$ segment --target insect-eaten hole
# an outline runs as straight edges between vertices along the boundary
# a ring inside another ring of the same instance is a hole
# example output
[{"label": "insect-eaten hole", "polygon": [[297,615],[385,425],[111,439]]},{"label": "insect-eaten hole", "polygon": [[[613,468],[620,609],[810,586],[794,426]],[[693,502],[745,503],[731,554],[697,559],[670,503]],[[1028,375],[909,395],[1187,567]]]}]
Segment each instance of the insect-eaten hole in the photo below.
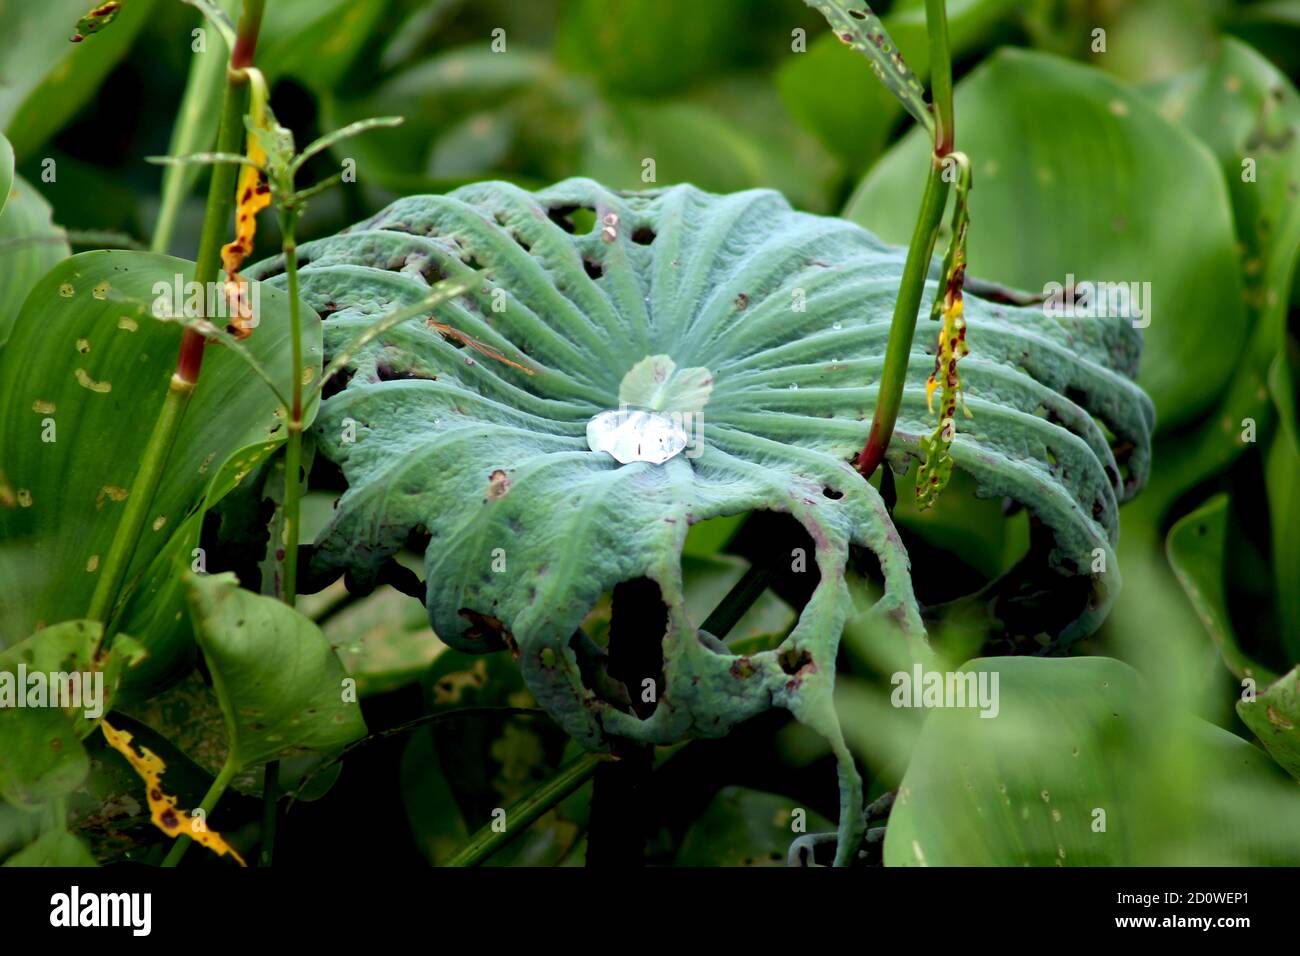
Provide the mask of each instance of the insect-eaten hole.
[{"label": "insect-eaten hole", "polygon": [[631,237],[633,242],[640,245],[650,245],[656,239],[656,234],[653,229],[647,226],[640,226],[634,230]]},{"label": "insect-eaten hole", "polygon": [[583,258],[583,264],[584,270],[589,278],[593,280],[600,279],[603,275],[603,264],[598,261],[588,258]]},{"label": "insect-eaten hole", "polygon": [[579,235],[591,232],[595,225],[596,217],[594,207],[575,204],[567,204],[548,208],[547,213],[548,218],[567,233]]},{"label": "insect-eaten hole", "polygon": [[644,720],[652,716],[665,689],[663,642],[668,630],[668,611],[657,582],[641,577],[618,583],[609,593],[608,606],[602,599],[592,614],[599,615],[602,606],[609,607],[608,628],[602,634],[598,626],[591,626],[592,636],[582,629],[574,634],[569,645],[575,655],[583,684],[597,699],[614,708]]},{"label": "insect-eaten hole", "polygon": [[344,367],[334,372],[323,384],[321,394],[322,401],[326,400],[343,391],[347,386],[355,373],[354,370]]},{"label": "insect-eaten hole", "polygon": [[823,496],[831,500],[839,500],[843,498],[843,493],[836,489],[826,486],[822,491]]},{"label": "insect-eaten hole", "polygon": [[782,670],[788,675],[796,676],[807,669],[815,669],[815,665],[811,654],[806,650],[792,647],[781,653],[778,658]]},{"label": "insect-eaten hole", "polygon": [[397,368],[387,361],[380,361],[376,366],[376,374],[379,381],[418,380],[436,380],[436,376],[409,368],[401,369]]},{"label": "insect-eaten hole", "polygon": [[820,583],[816,545],[810,534],[798,520],[786,512],[760,510],[751,512],[727,545],[726,551],[744,557],[753,565],[764,568],[768,574],[768,588],[778,597],[800,612]]}]

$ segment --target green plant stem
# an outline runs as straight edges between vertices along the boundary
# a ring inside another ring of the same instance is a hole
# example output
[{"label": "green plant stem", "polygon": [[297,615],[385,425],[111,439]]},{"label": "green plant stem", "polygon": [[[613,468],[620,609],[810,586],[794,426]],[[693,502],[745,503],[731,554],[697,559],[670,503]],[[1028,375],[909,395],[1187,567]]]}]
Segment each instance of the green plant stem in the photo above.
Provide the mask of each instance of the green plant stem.
[{"label": "green plant stem", "polygon": [[910,242],[893,314],[884,365],[879,386],[876,406],[869,437],[855,465],[865,478],[869,478],[883,460],[895,427],[907,373],[912,342],[925,284],[950,186],[943,178],[942,167],[937,161],[932,163],[926,182],[919,216]]},{"label": "green plant stem", "polygon": [[[200,808],[203,812],[205,823],[222,795],[239,770],[227,760],[200,803]],[[160,866],[169,868],[177,866],[187,851],[192,841],[190,837],[182,835],[177,838]]]},{"label": "green plant stem", "polygon": [[945,6],[946,0],[926,0],[926,18],[931,70],[931,95],[936,119],[935,138],[935,156],[943,158],[955,147],[955,128],[953,106],[952,67],[948,28]]},{"label": "green plant stem", "polygon": [[927,28],[930,46],[932,100],[936,119],[935,144],[916,225],[910,242],[893,316],[871,429],[855,465],[864,478],[870,478],[883,460],[894,431],[903,394],[913,338],[925,282],[951,184],[944,177],[944,160],[953,149],[955,141],[950,48],[944,0],[926,0]]},{"label": "green plant stem", "polygon": [[87,612],[87,618],[107,623],[122,584],[178,431],[180,422],[195,385],[173,374],[165,399],[142,457],[121,519],[106,557]]},{"label": "green plant stem", "polygon": [[[87,614],[88,618],[108,623],[155,495],[185,412],[199,376],[205,340],[199,333],[187,328],[182,334],[176,369],[133,482],[126,506],[105,559]],[[212,172],[204,224],[193,280],[203,285],[215,280],[219,272],[220,250],[234,200],[236,168],[232,166],[215,165]],[[225,150],[237,148],[242,129],[244,80],[230,73],[224,97],[218,148]]]},{"label": "green plant stem", "polygon": [[516,838],[547,811],[577,790],[591,778],[605,758],[596,754],[586,754],[567,764],[552,778],[506,811],[506,828],[501,832],[494,830],[490,824],[477,831],[467,844],[444,865],[451,867],[464,867],[477,866],[499,849]]},{"label": "green plant stem", "polygon": [[297,587],[298,543],[300,532],[300,476],[302,456],[303,409],[302,402],[303,353],[301,339],[301,313],[295,237],[296,213],[288,212],[282,216],[282,241],[288,288],[291,335],[291,404],[287,426],[284,506],[284,548],[282,594],[284,603],[292,607],[296,604]]}]

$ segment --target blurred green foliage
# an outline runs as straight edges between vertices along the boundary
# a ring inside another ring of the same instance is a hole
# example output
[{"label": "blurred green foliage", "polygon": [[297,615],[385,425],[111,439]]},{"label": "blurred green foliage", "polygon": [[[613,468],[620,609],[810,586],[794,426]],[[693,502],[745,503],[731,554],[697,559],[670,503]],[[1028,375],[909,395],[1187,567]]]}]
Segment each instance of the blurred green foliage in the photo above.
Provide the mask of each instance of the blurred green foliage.
[{"label": "blurred green foliage", "polygon": [[[1292,0],[949,0],[957,72],[957,142],[974,160],[971,274],[1033,290],[1067,277],[1153,283],[1143,378],[1156,399],[1159,428],[1151,485],[1123,511],[1119,555],[1126,586],[1109,623],[1075,651],[1107,661],[1006,661],[1006,723],[890,707],[888,638],[849,631],[838,694],[846,735],[877,792],[907,786],[884,859],[957,863],[1095,862],[1297,862],[1294,783],[1248,748],[1256,733],[1280,766],[1297,773],[1300,640],[1299,443],[1296,430],[1297,250],[1300,245],[1300,5]],[[304,141],[363,116],[403,114],[407,124],[343,144],[308,168],[314,180],[353,160],[357,179],[314,201],[298,238],[329,235],[404,195],[497,178],[532,187],[580,174],[628,189],[688,182],[718,192],[771,186],[807,211],[845,214],[895,243],[907,239],[926,158],[903,110],[799,0],[270,0],[257,62],[272,79],[275,114]],[[197,10],[173,0],[128,0],[118,21],[75,46],[67,40],[87,0],[0,1],[0,324],[2,345],[30,288],[71,251],[64,230],[116,230],[147,246],[153,237],[163,173],[143,157],[168,152],[202,23]],[[445,859],[494,805],[560,765],[564,743],[542,717],[497,716],[466,729],[441,724],[360,750],[327,800],[297,807],[283,847],[299,861],[333,861],[333,850],[310,839],[313,822],[357,843],[358,860]],[[776,849],[775,814],[795,805],[835,817],[827,754],[801,730],[768,720],[666,758],[665,772],[686,766],[704,799],[664,808],[667,862],[765,862]],[[953,668],[989,652],[987,608],[955,600],[991,584],[1031,547],[1033,520],[972,497],[959,479],[932,512],[916,514],[903,477],[896,516],[941,661]],[[450,678],[481,706],[529,706],[504,671],[485,692],[473,667],[443,651],[427,673],[428,633],[380,604],[341,610],[325,631],[366,684],[366,717],[373,729],[438,712],[438,679]],[[503,857],[517,863],[579,859],[589,791],[579,791]],[[734,525],[696,528],[688,542],[687,590],[705,603],[739,567]],[[922,0],[877,4],[898,45],[922,80],[928,75]],[[207,176],[184,173],[178,218],[163,251],[195,256]],[[1084,815],[1104,801],[1123,806],[1116,838],[1097,851],[1089,825],[1071,817],[1069,838],[1057,839],[1053,808]],[[0,805],[0,855],[29,844],[31,819]],[[82,860],[81,844],[33,842],[18,862]],[[745,630],[787,627],[786,603],[770,593]],[[1125,688],[1110,719],[1088,685],[1103,669]],[[1246,817],[1273,822],[1275,836],[1231,838],[1226,824]],[[1083,723],[1105,757],[1076,758],[1064,740]],[[97,767],[79,796],[110,801],[118,786]],[[137,840],[91,839],[100,858],[141,852]],[[2,547],[0,574],[22,585],[23,560]],[[964,782],[981,788],[988,824],[963,800]],[[271,254],[280,240],[267,216],[257,254]],[[763,773],[740,754],[762,753],[776,770]],[[1255,677],[1258,700],[1242,700],[1241,679]],[[248,823],[258,811],[236,803],[225,811]],[[184,789],[201,794],[205,775],[196,766]],[[376,796],[370,777],[401,782]],[[1017,788],[1004,814],[997,785]]]}]

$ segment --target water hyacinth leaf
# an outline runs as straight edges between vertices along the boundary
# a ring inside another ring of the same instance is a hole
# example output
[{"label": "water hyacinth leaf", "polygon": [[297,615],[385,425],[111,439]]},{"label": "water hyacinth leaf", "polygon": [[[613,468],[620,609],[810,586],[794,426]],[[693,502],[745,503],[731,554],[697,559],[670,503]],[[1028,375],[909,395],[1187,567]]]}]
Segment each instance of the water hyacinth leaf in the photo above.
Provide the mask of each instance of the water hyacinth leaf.
[{"label": "water hyacinth leaf", "polygon": [[1300,811],[1283,778],[1256,748],[1216,726],[1169,711],[1126,663],[1106,658],[1054,659],[1009,657],[974,661],[961,670],[990,687],[996,673],[998,716],[986,720],[974,706],[930,710],[889,820],[883,855],[887,866],[1018,866],[1295,864],[1300,858]]},{"label": "water hyacinth leaf", "polygon": [[84,842],[79,838],[64,830],[54,829],[43,834],[34,842],[9,858],[3,865],[7,867],[97,867],[98,863]]},{"label": "water hyacinth leaf", "polygon": [[4,65],[4,83],[0,85],[0,129],[4,129],[20,162],[29,156],[99,91],[106,76],[129,49],[142,27],[148,22],[158,0],[134,0],[124,4],[112,27],[79,43],[69,43],[76,22],[88,12],[86,0],[52,0],[48,3],[6,2],[0,9],[0,60]]},{"label": "water hyacinth leaf", "polygon": [[[423,299],[432,283],[489,271],[492,279],[429,317],[394,328],[356,353],[345,388],[325,401],[315,430],[320,454],[340,464],[350,486],[316,545],[319,570],[345,568],[364,581],[415,533],[428,536],[424,568],[430,621],[441,640],[467,653],[511,647],[534,696],[584,747],[604,749],[611,734],[656,743],[723,734],[734,724],[774,705],[784,707],[831,739],[846,762],[845,794],[857,787],[830,703],[836,645],[851,603],[843,578],[850,543],[875,552],[885,575],[884,595],[872,613],[895,621],[915,655],[925,651],[905,553],[879,496],[848,464],[866,436],[865,410],[872,407],[904,254],[845,221],[800,214],[770,190],[715,197],[686,185],[644,193],[614,193],[589,180],[569,180],[534,194],[500,182],[403,200],[342,234],[302,245],[301,295],[324,314],[327,354],[349,340],[378,313]],[[1118,503],[1145,481],[1152,409],[1130,377],[1136,370],[1139,340],[1128,322],[1062,322],[966,297],[972,355],[963,374],[976,424],[951,447],[956,466],[975,475],[982,492],[1021,499],[1056,536],[1039,565],[1079,588],[1056,630],[1069,639],[1097,625],[1118,582],[1113,555]],[[781,647],[741,658],[702,639],[684,603],[680,554],[690,524],[757,509],[788,513],[811,535],[818,586]],[[620,464],[587,446],[587,423],[615,408],[629,372],[654,356],[669,356],[677,369],[707,369],[713,380],[702,412],[663,409],[689,426],[693,446],[662,464]],[[643,718],[592,685],[601,661],[573,635],[587,613],[615,584],[646,578],[657,584],[664,608],[663,671],[653,712]],[[916,342],[891,458],[903,468],[931,428],[924,387],[934,359]],[[437,331],[433,321],[458,329],[534,373],[471,352]],[[1132,453],[1121,467],[1094,414]],[[248,270],[256,278],[283,283],[278,260]],[[860,821],[846,795],[844,854]]]},{"label": "water hyacinth leaf", "polygon": [[186,575],[185,586],[198,642],[205,658],[224,715],[230,750],[228,761],[239,769],[306,751],[333,752],[366,734],[366,728],[354,695],[348,695],[344,669],[317,625],[280,602],[240,589],[234,575]]},{"label": "water hyacinth leaf", "polygon": [[1255,661],[1239,644],[1229,616],[1224,571],[1229,499],[1225,493],[1215,496],[1198,509],[1179,520],[1170,530],[1167,541],[1168,560],[1178,580],[1202,623],[1216,645],[1225,665],[1238,679],[1251,678],[1264,686],[1278,677],[1273,671]]},{"label": "water hyacinth leaf", "polygon": [[[968,240],[972,275],[1029,291],[1043,291],[1049,283],[1122,282],[1108,292],[1105,311],[1124,311],[1123,302],[1145,338],[1140,382],[1159,408],[1161,429],[1187,421],[1208,404],[1235,372],[1248,329],[1229,200],[1218,166],[1194,137],[1159,114],[1143,97],[1100,71],[1043,54],[1006,49],[994,54],[957,85],[955,112],[961,119],[961,147],[973,160],[972,220],[979,224]],[[844,211],[846,216],[894,242],[906,242],[912,230],[931,142],[914,130],[874,166]]]},{"label": "water hyacinth leaf", "polygon": [[2,194],[8,200],[0,214],[0,270],[6,278],[0,285],[0,348],[4,344],[28,293],[37,280],[61,260],[72,254],[63,231],[52,222],[52,208],[38,191],[20,176],[14,176]]},{"label": "water hyacinth leaf", "polygon": [[[832,825],[818,814],[799,806],[798,801],[775,794],[738,787],[727,787],[720,791],[704,812],[690,827],[683,838],[675,860],[676,866],[785,866],[790,844],[799,832],[823,832],[833,829]],[[801,820],[805,829],[795,830],[793,825]]]},{"label": "water hyacinth leaf", "polygon": [[1274,682],[1252,700],[1243,698],[1237,702],[1236,709],[1243,722],[1253,731],[1270,755],[1295,778],[1300,779],[1300,666]]},{"label": "water hyacinth leaf", "polygon": [[[35,285],[0,355],[0,411],[9,425],[0,434],[0,539],[24,542],[29,580],[21,587],[4,579],[2,635],[32,634],[42,624],[83,615],[135,476],[135,472],[174,367],[181,327],[152,318],[153,305],[166,296],[177,309],[190,305],[192,262],[147,253],[101,251],[85,253],[61,262]],[[194,534],[194,526],[184,527],[218,477],[236,484],[256,461],[227,473],[224,467],[233,454],[262,443],[283,443],[285,431],[278,401],[239,357],[215,345],[207,350],[202,378],[190,403],[126,580],[145,593],[166,584],[144,576],[151,566],[169,576],[172,568],[154,565],[178,533]],[[290,376],[287,297],[275,288],[256,289],[262,323],[245,345],[288,393]],[[319,319],[304,308],[305,377],[314,382],[320,375]],[[148,649],[165,635],[151,626],[130,631]],[[174,605],[168,619],[153,622],[169,633],[183,607]],[[185,565],[195,559],[185,550]]]},{"label": "water hyacinth leaf", "polygon": [[924,88],[910,68],[880,19],[864,0],[804,0],[807,4],[820,12],[827,20],[839,40],[867,58],[875,75],[924,129],[934,131],[935,120],[926,101]]},{"label": "water hyacinth leaf", "polygon": [[[132,638],[124,634],[116,635],[111,649],[98,647],[104,627],[97,621],[74,620],[51,626],[0,652],[0,686],[30,699],[30,694],[19,679],[21,674],[27,674],[29,685],[33,675],[40,674],[41,695],[39,706],[62,710],[71,721],[78,738],[87,736],[109,708],[124,670],[140,660],[144,651]],[[0,707],[23,705],[0,691]],[[57,684],[50,676],[59,675]]]},{"label": "water hyacinth leaf", "polygon": [[1287,76],[1253,50],[1232,39],[1224,39],[1214,61],[1150,90],[1150,98],[1163,115],[1191,131],[1208,147],[1222,169],[1231,200],[1238,239],[1246,308],[1251,328],[1249,341],[1229,385],[1207,417],[1208,426],[1169,437],[1160,447],[1161,466],[1148,492],[1167,507],[1179,494],[1222,469],[1251,446],[1242,437],[1248,421],[1261,425],[1269,415],[1266,382],[1271,362],[1283,351],[1286,319],[1300,243],[1300,96]]},{"label": "water hyacinth leaf", "polygon": [[12,147],[7,138],[0,132],[0,213],[2,213],[5,206],[10,197],[10,191],[14,177],[14,157]]}]

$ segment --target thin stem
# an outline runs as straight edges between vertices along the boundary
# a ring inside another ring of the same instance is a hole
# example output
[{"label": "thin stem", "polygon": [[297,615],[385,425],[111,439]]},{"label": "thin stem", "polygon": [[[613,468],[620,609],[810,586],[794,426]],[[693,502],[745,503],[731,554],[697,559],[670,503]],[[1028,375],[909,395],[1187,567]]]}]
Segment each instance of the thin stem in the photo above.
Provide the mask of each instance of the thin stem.
[{"label": "thin stem", "polygon": [[931,73],[931,96],[936,119],[935,138],[935,155],[941,158],[945,156],[954,148],[955,140],[951,56],[945,5],[945,0],[926,0],[926,19],[929,42]]},{"label": "thin stem", "polygon": [[955,145],[951,57],[945,0],[926,0],[926,15],[930,52],[932,103],[936,118],[934,150],[915,229],[911,239],[893,315],[876,407],[868,438],[856,461],[856,468],[866,479],[871,476],[883,460],[893,434],[901,402],[919,307],[949,190],[944,161]]},{"label": "thin stem", "polygon": [[722,639],[740,620],[765,590],[773,574],[772,566],[767,563],[753,563],[746,571],[705,620],[700,629]]},{"label": "thin stem", "polygon": [[111,614],[164,470],[167,459],[177,436],[180,422],[195,385],[173,374],[167,394],[144,452],[122,515],[93,593],[87,615],[92,620],[107,622]]},{"label": "thin stem", "polygon": [[290,211],[281,216],[282,241],[288,289],[291,335],[291,407],[289,411],[285,468],[284,519],[283,602],[292,607],[296,604],[298,543],[300,532],[300,476],[302,456],[303,407],[303,371],[298,271],[295,239],[296,213]]},{"label": "thin stem", "polygon": [[265,766],[263,784],[263,817],[258,861],[257,867],[270,867],[272,863],[275,835],[279,814],[279,799],[282,794],[279,783],[279,761],[271,761]]},{"label": "thin stem", "polygon": [[[227,760],[205,795],[200,805],[205,821],[211,814],[220,798],[238,772],[238,768]],[[176,840],[160,866],[165,867],[176,867],[187,851],[192,841],[190,837],[181,834]]]},{"label": "thin stem", "polygon": [[535,821],[586,783],[605,759],[598,754],[585,754],[565,766],[552,778],[506,811],[504,829],[498,832],[490,823],[477,831],[464,848],[443,865],[451,867],[464,867],[477,866],[494,853],[520,835]]},{"label": "thin stem", "polygon": [[894,431],[906,378],[913,336],[925,283],[950,185],[943,179],[943,165],[933,160],[926,182],[920,212],[908,251],[893,314],[884,367],[880,381],[875,411],[868,439],[856,462],[856,468],[866,479],[872,475],[883,459]]},{"label": "thin stem", "polygon": [[[187,328],[182,334],[175,373],[134,479],[126,508],[117,528],[87,613],[88,618],[107,623],[117,599],[171,449],[200,372],[205,338],[197,331]],[[204,286],[217,277],[220,258],[220,249],[234,199],[235,167],[213,166],[202,236],[193,279]],[[228,73],[218,145],[220,149],[236,148],[242,131],[243,79]]]}]

